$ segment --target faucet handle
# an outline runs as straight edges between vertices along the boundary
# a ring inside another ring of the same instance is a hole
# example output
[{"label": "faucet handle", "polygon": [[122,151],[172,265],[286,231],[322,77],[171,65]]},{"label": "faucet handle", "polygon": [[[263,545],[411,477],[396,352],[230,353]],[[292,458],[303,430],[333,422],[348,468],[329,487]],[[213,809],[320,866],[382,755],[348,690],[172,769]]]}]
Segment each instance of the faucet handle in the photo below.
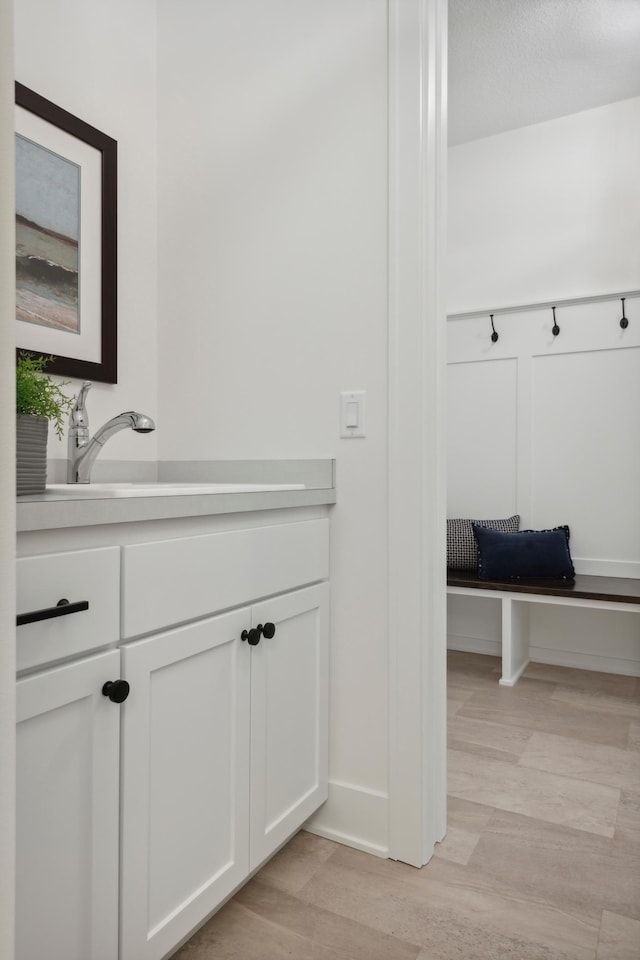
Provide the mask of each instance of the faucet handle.
[{"label": "faucet handle", "polygon": [[80,390],[77,396],[70,415],[69,424],[72,427],[88,427],[88,414],[86,408],[86,398],[87,394],[94,384],[90,381],[84,381]]},{"label": "faucet handle", "polygon": [[84,381],[81,388],[76,401],[76,405],[81,406],[85,404],[86,395],[93,385],[93,381]]}]

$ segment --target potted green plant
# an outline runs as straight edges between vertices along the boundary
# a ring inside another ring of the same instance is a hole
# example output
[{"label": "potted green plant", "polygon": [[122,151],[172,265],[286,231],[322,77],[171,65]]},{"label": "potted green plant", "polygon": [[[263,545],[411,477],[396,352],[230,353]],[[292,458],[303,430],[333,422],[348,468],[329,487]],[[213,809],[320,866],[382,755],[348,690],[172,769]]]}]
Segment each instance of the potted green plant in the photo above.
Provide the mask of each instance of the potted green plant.
[{"label": "potted green plant", "polygon": [[64,423],[63,416],[70,412],[73,401],[60,390],[68,381],[58,384],[42,372],[53,357],[37,356],[22,351],[18,357],[16,371],[17,455],[17,495],[30,495],[44,492],[46,485],[48,424],[52,421],[58,437],[62,437]]}]

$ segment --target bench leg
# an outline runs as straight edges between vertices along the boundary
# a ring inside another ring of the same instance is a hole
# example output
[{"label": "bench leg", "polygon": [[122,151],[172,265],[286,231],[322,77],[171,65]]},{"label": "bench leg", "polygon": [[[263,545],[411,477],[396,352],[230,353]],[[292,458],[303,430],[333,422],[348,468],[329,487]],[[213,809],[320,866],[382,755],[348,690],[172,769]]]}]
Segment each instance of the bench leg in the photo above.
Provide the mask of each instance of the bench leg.
[{"label": "bench leg", "polygon": [[502,602],[502,676],[499,681],[500,685],[513,686],[521,676],[529,662],[529,603],[521,602],[511,598],[503,597]]}]

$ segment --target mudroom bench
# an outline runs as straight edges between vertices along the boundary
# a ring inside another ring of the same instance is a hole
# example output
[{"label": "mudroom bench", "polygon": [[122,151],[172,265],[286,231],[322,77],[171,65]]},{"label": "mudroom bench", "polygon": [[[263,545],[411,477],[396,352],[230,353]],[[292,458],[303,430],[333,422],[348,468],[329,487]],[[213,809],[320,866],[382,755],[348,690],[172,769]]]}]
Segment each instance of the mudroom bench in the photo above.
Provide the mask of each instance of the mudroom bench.
[{"label": "mudroom bench", "polygon": [[512,687],[521,676],[529,662],[529,612],[531,603],[575,606],[603,610],[640,612],[640,579],[608,577],[576,574],[575,581],[504,581],[480,580],[475,573],[468,571],[447,569],[447,592],[452,595],[477,596],[479,591],[488,591],[501,602],[502,644],[502,674],[499,684]]}]

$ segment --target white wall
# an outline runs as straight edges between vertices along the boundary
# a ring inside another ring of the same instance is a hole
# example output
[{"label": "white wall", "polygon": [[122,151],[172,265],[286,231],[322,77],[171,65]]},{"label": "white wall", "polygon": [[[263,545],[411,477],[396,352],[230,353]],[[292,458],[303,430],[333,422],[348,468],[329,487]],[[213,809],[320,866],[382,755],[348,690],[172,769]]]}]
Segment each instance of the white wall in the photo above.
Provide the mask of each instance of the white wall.
[{"label": "white wall", "polygon": [[640,97],[628,100],[458,146],[449,150],[449,243],[448,310],[453,313],[639,288],[640,284],[640,184],[637,174],[637,161],[640,154]]},{"label": "white wall", "polygon": [[[323,814],[323,825],[383,850],[387,844],[388,716],[386,432],[387,382],[387,3],[380,0],[245,0],[241,3],[159,2],[159,290],[161,459],[337,457],[338,504],[332,513],[331,798]],[[339,440],[339,391],[367,390],[367,438]]]},{"label": "white wall", "polygon": [[[0,462],[0,770],[0,955],[8,960],[14,957],[14,919],[15,805],[15,497],[15,419],[6,413],[0,419],[0,447],[3,452]],[[0,316],[11,317],[15,304],[14,266],[15,262],[15,210],[13,174],[14,152],[12,14],[13,8],[12,0],[0,0],[0,169],[3,173],[0,177]],[[12,324],[0,321],[0,404],[4,411],[13,411],[15,352]]]},{"label": "white wall", "polygon": [[[522,514],[522,526],[538,529],[568,523],[571,529],[571,549],[577,573],[640,578],[640,297],[627,299],[628,329],[619,328],[620,301],[559,307],[556,316],[561,332],[554,338],[552,310],[503,314],[494,318],[500,340],[492,344],[489,316],[448,321],[449,402],[448,411],[448,515],[485,518]],[[450,149],[450,312],[510,305],[640,289],[640,97]],[[640,675],[640,624],[632,614],[584,615],[584,611],[557,608],[532,611],[531,642],[533,659]],[[497,653],[499,629],[496,609],[486,602],[449,598],[449,646]]]},{"label": "white wall", "polygon": [[[157,407],[157,236],[156,207],[156,0],[89,0],[65,0],[64,4],[43,0],[15,0],[15,79],[118,141],[118,385],[95,384],[87,402],[92,430],[123,409],[139,409],[154,417]],[[157,433],[142,437],[125,430],[109,442],[109,459],[157,460]],[[49,458],[64,458],[67,450],[50,431]],[[78,391],[79,381],[72,381],[66,391],[70,395]]]},{"label": "white wall", "polygon": [[[120,433],[110,444],[110,460],[336,457],[339,501],[332,513],[332,611],[331,796],[323,812],[325,830],[340,832],[354,843],[384,853],[387,847],[389,773],[387,519],[387,98],[387,0],[247,0],[242,2],[87,0],[19,0],[16,33],[17,79],[116,138],[119,143],[120,378],[117,387],[96,386],[89,400],[92,427],[124,407],[139,407],[157,418],[158,431],[148,439]],[[351,389],[367,390],[367,438],[353,441],[339,440],[339,392]]]}]

